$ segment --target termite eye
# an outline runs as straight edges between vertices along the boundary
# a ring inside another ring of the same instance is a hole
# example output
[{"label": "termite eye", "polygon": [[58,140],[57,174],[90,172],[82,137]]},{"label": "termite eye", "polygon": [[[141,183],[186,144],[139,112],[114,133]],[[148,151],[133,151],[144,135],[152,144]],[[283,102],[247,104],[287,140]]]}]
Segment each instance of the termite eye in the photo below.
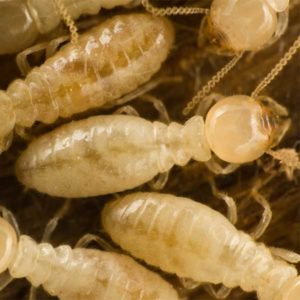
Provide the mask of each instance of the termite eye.
[{"label": "termite eye", "polygon": [[294,282],[287,288],[283,291],[282,298],[277,299],[279,300],[299,300],[300,294],[300,277],[298,276]]},{"label": "termite eye", "polygon": [[12,258],[14,255],[16,248],[17,243],[17,239],[15,231],[11,225],[2,218],[0,216],[0,273],[4,272],[9,266]]},{"label": "termite eye", "polygon": [[265,118],[265,113],[261,104],[250,97],[242,95],[237,95],[225,98],[216,103],[208,112],[205,122],[205,130],[208,143],[211,149],[218,157],[227,162],[232,163],[243,163],[250,162],[258,158],[262,155],[269,149],[271,141],[271,128]]},{"label": "termite eye", "polygon": [[266,45],[275,32],[277,27],[277,16],[275,11],[269,6],[265,0],[237,0],[233,1],[229,0],[214,0],[211,6],[211,12],[209,17],[211,25],[210,34],[216,38],[222,47],[235,51],[249,51],[258,49]]}]

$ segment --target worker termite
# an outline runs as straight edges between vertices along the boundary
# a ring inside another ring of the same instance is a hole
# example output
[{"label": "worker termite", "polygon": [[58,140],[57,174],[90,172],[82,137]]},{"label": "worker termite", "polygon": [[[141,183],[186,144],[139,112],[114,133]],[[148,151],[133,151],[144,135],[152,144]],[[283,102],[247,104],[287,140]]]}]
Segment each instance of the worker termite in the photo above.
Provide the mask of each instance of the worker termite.
[{"label": "worker termite", "polygon": [[56,3],[62,1],[72,18],[75,19],[79,18],[82,14],[97,14],[101,8],[109,9],[121,5],[127,5],[135,0],[94,0],[90,1],[74,0],[64,1],[66,0],[31,0],[27,1],[23,0],[1,0],[0,5],[0,54],[15,53],[20,51],[30,46],[35,41],[39,34],[45,34],[57,27],[61,20],[60,13],[56,7]]},{"label": "worker termite", "polygon": [[27,235],[22,235],[18,237],[13,227],[4,219],[0,218],[1,247],[0,272],[2,273],[8,269],[10,275],[14,278],[25,278],[35,287],[42,285],[50,295],[59,297],[59,299],[76,299],[80,300],[113,299],[150,300],[155,299],[160,300],[171,299],[178,300],[179,298],[173,287],[158,275],[146,269],[140,265],[131,258],[125,255],[93,249],[76,248],[72,249],[70,246],[64,245],[54,248],[50,243],[44,243],[38,244]]},{"label": "worker termite", "polygon": [[166,194],[150,193],[135,193],[105,204],[101,219],[105,230],[110,234],[112,240],[134,256],[169,273],[176,273],[179,277],[190,278],[199,282],[217,284],[221,283],[230,288],[240,286],[245,292],[256,291],[260,300],[299,300],[300,288],[300,278],[295,267],[272,255],[269,249],[263,243],[257,243],[248,235],[238,230],[221,214],[202,204],[189,199]]},{"label": "worker termite", "polygon": [[[209,109],[205,122],[201,116],[191,117],[184,126],[174,122],[168,125],[158,122],[151,122],[135,116],[98,116],[64,125],[32,142],[17,160],[15,169],[18,179],[26,186],[54,196],[77,198],[100,195],[122,191],[136,187],[150,180],[159,173],[168,172],[175,164],[183,166],[191,159],[204,162],[210,160],[211,156],[210,148],[220,158],[227,162],[238,164],[254,161],[266,152],[274,156],[269,150],[280,142],[290,125],[287,110],[270,98],[258,96],[258,93],[270,83],[288,62],[300,47],[300,35],[284,56],[252,93],[252,97],[241,95],[223,97]],[[193,99],[190,104],[195,104]]]},{"label": "worker termite", "polygon": [[62,48],[42,65],[33,69],[23,81],[19,79],[10,84],[6,93],[0,90],[0,113],[1,117],[0,142],[0,152],[4,151],[10,143],[14,126],[31,127],[36,120],[45,123],[52,123],[59,117],[67,117],[80,112],[106,104],[135,89],[141,84],[147,82],[154,73],[158,71],[162,63],[166,58],[172,44],[174,35],[172,26],[166,19],[152,16],[148,14],[132,14],[113,17],[102,24],[81,35],[76,44],[69,44]]},{"label": "worker termite", "polygon": [[[276,112],[247,96],[233,96],[221,100],[211,108],[205,121],[201,116],[194,116],[183,125],[173,122],[168,125],[157,121],[151,122],[137,116],[123,115],[113,115],[97,116],[64,125],[34,140],[17,160],[15,169],[18,179],[26,186],[51,195],[74,198],[79,197],[86,197],[118,192],[136,187],[150,180],[158,174],[169,171],[175,164],[183,166],[192,158],[200,162],[208,161],[211,157],[210,148],[216,151],[217,155],[229,162],[242,163],[254,160],[276,144],[282,138],[280,118]],[[220,140],[220,136],[226,137],[226,143]],[[243,122],[237,122],[239,118],[243,118]],[[220,110],[224,112],[220,118]]]},{"label": "worker termite", "polygon": [[245,51],[254,51],[267,46],[274,42],[278,37],[282,35],[287,26],[288,18],[288,12],[289,0],[213,0],[210,9],[194,7],[177,7],[157,8],[152,6],[148,0],[141,0],[141,2],[146,9],[155,15],[204,14],[208,15],[204,20],[200,34],[201,38],[207,40],[221,51],[235,53]]}]

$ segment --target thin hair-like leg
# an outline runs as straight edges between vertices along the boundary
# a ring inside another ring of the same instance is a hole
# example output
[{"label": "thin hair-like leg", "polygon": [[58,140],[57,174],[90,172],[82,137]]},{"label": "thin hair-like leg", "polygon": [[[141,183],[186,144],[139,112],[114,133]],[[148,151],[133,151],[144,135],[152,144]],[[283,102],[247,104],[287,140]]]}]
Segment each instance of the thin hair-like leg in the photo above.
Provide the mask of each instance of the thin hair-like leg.
[{"label": "thin hair-like leg", "polygon": [[140,96],[154,89],[162,84],[178,83],[182,81],[182,77],[176,76],[172,76],[174,77],[162,77],[155,79],[152,80],[141,86],[132,92],[129,93],[116,100],[115,100],[110,103],[105,104],[107,105],[102,106],[102,108],[109,108],[113,106],[120,105],[124,104],[135,99]]},{"label": "thin hair-like leg", "polygon": [[2,216],[14,229],[16,233],[17,237],[21,236],[20,235],[20,232],[18,224],[16,219],[13,213],[9,210],[3,206],[0,205],[0,211],[2,215]]},{"label": "thin hair-like leg", "polygon": [[48,222],[45,228],[45,230],[42,237],[42,242],[49,242],[52,234],[56,228],[60,219],[62,219],[68,211],[70,207],[70,203],[71,201],[70,199],[66,199],[62,207],[58,210],[54,217]]},{"label": "thin hair-like leg", "polygon": [[130,105],[126,105],[124,106],[123,106],[119,108],[115,111],[114,110],[113,114],[124,114],[128,115],[139,116],[139,114],[137,110],[133,107]]},{"label": "thin hair-like leg", "polygon": [[211,296],[217,299],[223,299],[227,298],[230,294],[232,290],[231,288],[227,288],[227,287],[223,285],[219,288],[218,289],[214,286],[211,284],[207,284],[209,285],[205,285],[204,288]]},{"label": "thin hair-like leg", "polygon": [[140,96],[141,100],[152,103],[154,107],[158,112],[160,116],[160,121],[164,123],[169,124],[170,122],[170,118],[167,110],[163,102],[159,99],[153,96],[148,94],[143,94],[145,95]]},{"label": "thin hair-like leg", "polygon": [[220,160],[214,155],[213,154],[211,158],[209,161],[205,162],[206,167],[215,174],[225,175],[229,174],[233,172],[241,166],[239,164],[227,163],[223,167],[221,164],[221,160]]},{"label": "thin hair-like leg", "polygon": [[161,173],[159,174],[148,183],[148,184],[151,188],[155,190],[159,190],[163,189],[167,182],[169,177],[169,171],[167,172]]},{"label": "thin hair-like leg", "polygon": [[227,217],[232,224],[236,224],[238,218],[237,213],[237,207],[234,199],[225,193],[221,191],[217,188],[216,183],[213,177],[211,176],[209,176],[208,181],[209,179],[210,186],[212,190],[213,195],[219,199],[223,200],[226,204],[227,208]]},{"label": "thin hair-like leg", "polygon": [[95,242],[104,250],[111,252],[120,252],[112,246],[106,241],[102,238],[94,234],[86,234],[80,238],[75,245],[74,249],[75,248],[86,248],[91,242]]},{"label": "thin hair-like leg", "polygon": [[253,189],[252,194],[254,200],[262,206],[264,210],[261,219],[255,229],[250,234],[255,240],[261,237],[264,233],[268,227],[271,221],[272,217],[272,211],[269,203],[265,197],[256,190],[258,189]]}]

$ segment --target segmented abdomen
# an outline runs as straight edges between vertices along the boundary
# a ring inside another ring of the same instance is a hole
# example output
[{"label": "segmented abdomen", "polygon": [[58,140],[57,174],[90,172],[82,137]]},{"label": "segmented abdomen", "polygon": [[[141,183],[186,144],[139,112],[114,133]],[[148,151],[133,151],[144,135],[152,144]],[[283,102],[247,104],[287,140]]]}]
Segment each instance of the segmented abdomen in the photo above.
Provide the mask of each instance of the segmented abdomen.
[{"label": "segmented abdomen", "polygon": [[49,243],[38,244],[29,237],[23,235],[20,239],[18,248],[18,252],[15,260],[9,269],[12,276],[15,278],[25,277],[35,286],[43,285],[46,291],[52,295],[64,300],[94,300],[101,299],[106,300],[117,299],[140,300],[163,300],[167,299],[174,300],[178,300],[175,290],[166,282],[157,275],[147,270],[132,259],[124,255],[88,249],[72,249],[68,246],[61,246],[54,249]]},{"label": "segmented abdomen", "polygon": [[[154,129],[153,123],[138,117],[122,115],[98,116],[67,124],[34,140],[22,154],[16,164],[16,174],[19,180],[26,186],[51,195],[74,198],[101,195],[120,191],[138,186],[150,180],[160,171],[160,153],[163,147],[156,139],[159,135]],[[166,125],[159,123],[163,130],[167,129]],[[169,156],[169,169],[173,164]],[[165,157],[170,154],[165,150]]]},{"label": "segmented abdomen", "polygon": [[274,259],[264,245],[255,243],[249,236],[239,231],[222,215],[206,206],[188,199],[165,194],[149,193],[135,193],[107,204],[102,213],[102,222],[105,229],[116,243],[137,257],[170,273],[175,273],[181,277],[191,278],[199,282],[222,283],[229,287],[241,286],[247,291],[257,290],[260,295],[265,294],[261,299],[275,299],[269,296],[275,294],[283,283],[296,276],[296,269],[284,262]]},{"label": "segmented abdomen", "polygon": [[[67,117],[80,112],[106,104],[135,89],[141,84],[149,80],[152,75],[158,70],[167,56],[173,41],[173,30],[170,23],[165,19],[146,14],[132,14],[128,15],[117,16],[109,20],[80,36],[78,46],[69,44],[63,48],[41,66],[32,70],[23,82],[19,80],[12,84],[8,89],[8,93],[15,103],[17,115],[17,124],[24,126],[30,126],[36,120],[46,123],[51,123],[59,117]],[[30,116],[31,122],[25,120]],[[22,115],[27,112],[27,116]]]}]

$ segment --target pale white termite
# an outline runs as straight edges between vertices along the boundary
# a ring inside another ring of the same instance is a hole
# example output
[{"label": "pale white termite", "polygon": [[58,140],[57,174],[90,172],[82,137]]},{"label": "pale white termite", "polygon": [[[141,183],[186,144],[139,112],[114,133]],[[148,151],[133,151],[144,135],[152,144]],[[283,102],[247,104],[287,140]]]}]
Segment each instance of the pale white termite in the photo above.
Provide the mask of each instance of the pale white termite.
[{"label": "pale white termite", "polygon": [[256,291],[258,296],[259,300],[298,300],[300,296],[300,278],[295,267],[278,258],[272,256],[271,252],[264,244],[255,242],[249,235],[236,229],[222,214],[202,204],[189,199],[166,194],[150,193],[134,193],[106,204],[102,212],[102,224],[113,240],[132,255],[145,261],[149,264],[158,267],[167,272],[176,274],[180,277],[189,278],[202,283],[212,283],[217,284],[222,283],[229,288],[240,286],[245,292]]},{"label": "pale white termite", "polygon": [[118,98],[122,95],[134,90],[141,84],[147,82],[154,73],[158,71],[162,63],[166,58],[172,44],[174,36],[173,28],[166,19],[146,14],[132,14],[113,17],[96,27],[81,35],[76,45],[69,44],[64,47],[42,65],[33,69],[24,80],[18,79],[11,83],[6,92],[0,90],[0,152],[9,146],[14,126],[31,127],[36,120],[45,123],[52,123],[59,117],[68,117],[74,114],[82,112],[92,108],[99,107]]},{"label": "pale white termite", "polygon": [[271,147],[278,143],[282,135],[278,136],[281,129],[280,118],[261,103],[247,96],[238,95],[225,98],[213,106],[208,113],[205,123],[201,116],[194,116],[183,125],[173,122],[168,125],[157,121],[151,122],[137,116],[117,115],[96,116],[66,124],[34,140],[17,160],[15,169],[18,179],[27,187],[55,196],[75,198],[80,197],[86,197],[113,193],[136,187],[150,180],[159,173],[167,172],[175,165],[184,166],[191,158],[201,162],[208,161],[211,157],[210,147],[220,158],[228,162],[243,163],[255,160],[262,155]]},{"label": "pale white termite", "polygon": [[[39,34],[44,34],[49,32],[56,28],[61,21],[60,15],[55,3],[57,0],[0,0],[0,54],[15,53],[20,51],[30,46],[35,41]],[[62,0],[62,2],[73,19],[77,19],[81,15],[88,14],[92,15],[98,13],[101,8],[109,9],[121,5],[128,5],[135,0],[92,0],[88,1],[84,0]]]},{"label": "pale white termite", "polygon": [[140,0],[148,11],[156,15],[198,14],[197,13],[209,15],[205,19],[200,32],[200,37],[205,40],[218,47],[218,50],[235,53],[243,51],[255,51],[268,45],[275,41],[284,31],[287,26],[289,0],[213,0],[210,9],[206,9],[197,7],[178,7],[156,8],[151,5],[148,0]]},{"label": "pale white termite", "polygon": [[14,278],[25,278],[35,287],[42,285],[49,294],[64,300],[100,300],[98,299],[117,300],[123,299],[130,300],[178,300],[179,298],[173,287],[158,275],[148,270],[140,265],[131,258],[124,255],[92,249],[77,248],[73,249],[70,246],[64,245],[54,248],[50,243],[44,243],[38,244],[27,235],[21,235],[18,241],[15,231],[10,224],[0,217],[0,274],[8,269],[10,275]]}]

